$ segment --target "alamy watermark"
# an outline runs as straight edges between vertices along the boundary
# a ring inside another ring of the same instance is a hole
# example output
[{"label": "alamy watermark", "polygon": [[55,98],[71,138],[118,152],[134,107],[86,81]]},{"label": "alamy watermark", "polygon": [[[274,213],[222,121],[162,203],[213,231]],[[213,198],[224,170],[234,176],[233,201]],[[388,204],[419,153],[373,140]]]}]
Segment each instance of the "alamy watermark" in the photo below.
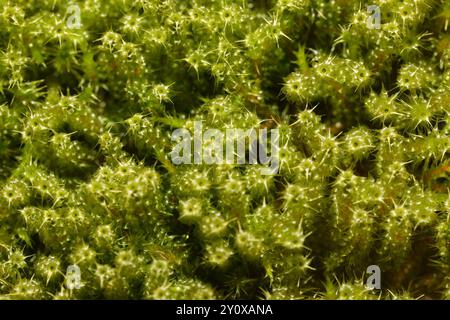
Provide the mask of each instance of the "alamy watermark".
[{"label": "alamy watermark", "polygon": [[367,7],[367,11],[370,15],[371,14],[367,19],[367,28],[372,29],[380,29],[381,27],[381,11],[379,6],[375,5],[370,5]]},{"label": "alamy watermark", "polygon": [[369,267],[368,265],[366,272],[371,274],[367,279],[366,283],[366,287],[370,290],[377,289],[381,289],[381,270],[379,266],[377,265],[370,265]]},{"label": "alamy watermark", "polygon": [[81,27],[81,12],[80,8],[77,4],[71,3],[70,3],[67,9],[66,13],[68,16],[66,23],[66,26],[70,29],[80,29]]},{"label": "alamy watermark", "polygon": [[194,126],[193,139],[190,131],[186,129],[178,129],[174,130],[171,137],[172,141],[177,142],[171,153],[172,162],[177,165],[182,164],[258,164],[268,165],[260,169],[263,175],[277,174],[279,167],[279,133],[278,129],[270,129],[270,154],[268,151],[268,130],[264,128],[256,130],[254,129],[243,129],[229,128],[224,131],[216,129],[208,129],[203,133],[202,121],[195,121]]},{"label": "alamy watermark", "polygon": [[81,271],[78,265],[74,264],[76,265],[69,265],[67,268],[66,273],[65,282],[67,289],[72,290],[81,288]]}]

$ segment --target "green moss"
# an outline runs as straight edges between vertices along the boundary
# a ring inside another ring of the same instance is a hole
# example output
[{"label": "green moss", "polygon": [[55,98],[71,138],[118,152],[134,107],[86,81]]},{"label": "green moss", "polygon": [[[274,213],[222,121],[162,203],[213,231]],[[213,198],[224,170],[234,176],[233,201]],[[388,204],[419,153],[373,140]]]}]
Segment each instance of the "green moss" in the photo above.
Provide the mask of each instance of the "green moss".
[{"label": "green moss", "polygon": [[[340,1],[310,0],[231,1],[213,0],[176,1],[89,0],[77,2],[45,0],[0,1],[0,298],[10,299],[92,299],[96,298],[161,299],[269,298],[274,299],[369,299],[450,298],[450,183],[450,65],[449,2],[444,0]],[[203,128],[280,129],[280,167],[276,175],[261,175],[260,165],[175,165],[170,159],[172,131],[183,128],[193,131],[195,121],[202,121]],[[369,265],[381,267],[381,290],[369,290],[365,284]],[[380,6],[381,28],[368,28],[367,4]],[[66,270],[75,265],[80,269],[81,283],[74,288]]]}]

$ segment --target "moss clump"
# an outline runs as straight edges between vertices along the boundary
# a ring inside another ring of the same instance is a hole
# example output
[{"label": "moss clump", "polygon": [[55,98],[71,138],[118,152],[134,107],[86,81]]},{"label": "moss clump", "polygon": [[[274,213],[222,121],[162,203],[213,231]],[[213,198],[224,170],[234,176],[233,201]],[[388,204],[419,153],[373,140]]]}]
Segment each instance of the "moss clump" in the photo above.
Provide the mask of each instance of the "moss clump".
[{"label": "moss clump", "polygon": [[[449,192],[450,66],[449,1],[439,0],[370,1],[276,0],[230,1],[214,0],[176,1],[91,0],[87,1],[22,0],[1,2],[0,11],[0,294],[2,298],[26,299],[71,298],[187,299],[246,298],[299,299],[450,298],[450,199]],[[192,130],[195,122],[200,120],[204,128],[278,129],[280,133],[280,168],[276,175],[261,175],[260,165],[175,165],[169,157],[174,145],[170,134],[177,129]],[[369,290],[365,285],[367,266],[378,265],[382,273],[381,290]],[[378,5],[381,13],[381,28],[372,28],[366,23],[372,16],[365,5]],[[66,271],[69,267],[80,271],[81,283],[73,285]]]}]

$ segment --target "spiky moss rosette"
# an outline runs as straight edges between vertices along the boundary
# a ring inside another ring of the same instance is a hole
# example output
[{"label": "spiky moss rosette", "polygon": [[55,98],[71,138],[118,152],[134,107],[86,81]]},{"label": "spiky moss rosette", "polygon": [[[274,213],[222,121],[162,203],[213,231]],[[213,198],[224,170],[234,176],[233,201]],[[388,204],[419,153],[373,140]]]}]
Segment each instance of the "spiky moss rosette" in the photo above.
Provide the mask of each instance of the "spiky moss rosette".
[{"label": "spiky moss rosette", "polygon": [[[48,0],[0,0],[0,294],[3,299],[265,299],[345,299],[450,298],[450,199],[449,195],[450,65],[450,2],[444,0],[362,1],[289,0],[245,1],[205,0],[188,1],[166,0],[91,0],[75,2]],[[260,165],[174,165],[169,156],[174,144],[170,136],[175,129],[190,128],[199,120],[205,128],[278,129],[280,133],[280,167],[277,175],[260,175]],[[365,283],[369,264],[381,267],[381,289],[370,290]],[[81,281],[75,288],[68,283],[66,269],[78,267]],[[367,8],[372,5],[380,8],[381,26],[372,24],[377,14]]]}]

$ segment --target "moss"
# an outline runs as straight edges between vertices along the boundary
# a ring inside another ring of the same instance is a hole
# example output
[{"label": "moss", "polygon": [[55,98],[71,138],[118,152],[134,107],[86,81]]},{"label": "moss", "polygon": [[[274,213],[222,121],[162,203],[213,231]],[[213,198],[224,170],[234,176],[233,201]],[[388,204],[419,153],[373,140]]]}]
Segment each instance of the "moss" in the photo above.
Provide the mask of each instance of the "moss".
[{"label": "moss", "polygon": [[[0,297],[18,299],[93,299],[97,298],[164,299],[268,298],[273,299],[369,299],[450,298],[450,270],[450,158],[450,67],[449,2],[442,0],[366,1],[280,0],[261,1],[93,0],[78,2],[43,0],[20,0],[12,2],[2,1],[0,12]],[[193,130],[197,122],[207,129],[278,129],[280,133],[279,170],[274,176],[261,174],[261,164],[174,164],[169,156],[175,145],[170,136],[175,129]],[[381,267],[381,289],[370,290],[365,284],[369,265]],[[365,5],[379,5],[381,16],[380,29],[366,22],[375,18]],[[79,270],[82,282],[74,285],[68,270]]]}]

